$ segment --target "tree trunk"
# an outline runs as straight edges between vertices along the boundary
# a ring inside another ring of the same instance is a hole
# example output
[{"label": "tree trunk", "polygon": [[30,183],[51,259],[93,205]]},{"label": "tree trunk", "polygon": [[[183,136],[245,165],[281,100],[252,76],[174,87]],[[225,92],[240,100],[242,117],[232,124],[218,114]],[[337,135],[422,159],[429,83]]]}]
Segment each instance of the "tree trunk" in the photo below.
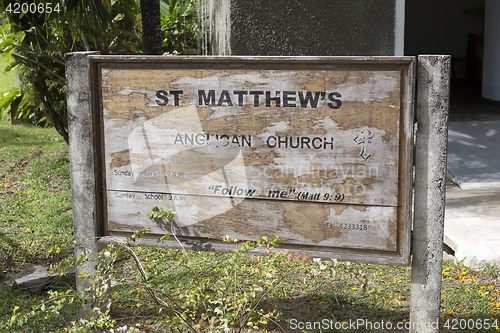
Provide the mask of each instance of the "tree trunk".
[{"label": "tree trunk", "polygon": [[22,96],[19,97],[13,100],[10,106],[11,120],[11,124],[14,125],[18,125],[23,124],[23,119],[17,119],[17,117],[18,107],[22,99]]},{"label": "tree trunk", "polygon": [[162,55],[161,23],[160,18],[160,0],[140,0],[141,11],[143,32],[143,55]]},{"label": "tree trunk", "polygon": [[44,90],[44,97],[42,101],[45,107],[45,111],[47,111],[47,116],[48,116],[57,132],[61,135],[66,143],[69,144],[68,131],[68,120],[65,113],[63,114],[56,112],[53,105],[53,101],[47,90]]}]

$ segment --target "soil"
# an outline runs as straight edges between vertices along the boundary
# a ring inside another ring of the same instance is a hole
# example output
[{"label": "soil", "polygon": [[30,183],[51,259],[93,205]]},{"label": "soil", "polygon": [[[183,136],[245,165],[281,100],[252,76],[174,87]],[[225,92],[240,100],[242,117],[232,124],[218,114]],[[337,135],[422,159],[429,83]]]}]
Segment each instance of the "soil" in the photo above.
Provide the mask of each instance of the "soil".
[{"label": "soil", "polygon": [[11,286],[15,280],[32,273],[35,271],[35,265],[31,264],[27,264],[20,266],[14,267],[10,267],[10,265],[4,261],[2,255],[2,260],[0,263],[0,287],[7,286]]}]

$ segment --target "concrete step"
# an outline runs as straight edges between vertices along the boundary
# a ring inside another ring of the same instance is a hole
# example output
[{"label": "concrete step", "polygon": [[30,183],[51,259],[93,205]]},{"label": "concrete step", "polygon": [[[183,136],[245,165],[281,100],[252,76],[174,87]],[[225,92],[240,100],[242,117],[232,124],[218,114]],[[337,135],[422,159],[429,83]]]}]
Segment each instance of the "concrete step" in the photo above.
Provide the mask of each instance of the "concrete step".
[{"label": "concrete step", "polygon": [[500,264],[500,182],[493,182],[487,183],[484,182],[480,183],[462,183],[460,187],[447,184],[447,191],[445,218],[444,241],[455,253],[456,260],[461,261],[468,267],[478,266],[485,263],[495,263]]}]

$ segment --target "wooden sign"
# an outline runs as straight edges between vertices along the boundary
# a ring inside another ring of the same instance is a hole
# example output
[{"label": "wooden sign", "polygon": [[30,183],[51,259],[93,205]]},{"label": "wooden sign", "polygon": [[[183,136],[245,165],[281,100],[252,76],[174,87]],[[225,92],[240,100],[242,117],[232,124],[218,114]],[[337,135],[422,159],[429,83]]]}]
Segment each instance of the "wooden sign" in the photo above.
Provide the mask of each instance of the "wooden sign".
[{"label": "wooden sign", "polygon": [[[125,235],[150,226],[152,234],[163,234],[173,230],[180,238],[201,242],[210,242],[228,235],[241,239],[255,240],[262,236],[279,236],[286,240],[285,247],[318,256],[345,260],[397,264],[409,264],[413,136],[413,57],[371,58],[321,57],[142,57],[91,56],[94,125],[99,129],[96,141],[98,151],[102,210],[100,221],[105,236]],[[153,206],[174,207],[175,220],[173,225],[151,220],[146,216]]]}]

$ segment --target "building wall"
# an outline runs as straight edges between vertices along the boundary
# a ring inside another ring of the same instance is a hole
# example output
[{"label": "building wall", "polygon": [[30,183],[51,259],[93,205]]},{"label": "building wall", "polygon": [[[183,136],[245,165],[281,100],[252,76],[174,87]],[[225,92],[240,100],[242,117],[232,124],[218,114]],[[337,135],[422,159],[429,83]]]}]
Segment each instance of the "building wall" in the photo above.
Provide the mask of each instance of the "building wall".
[{"label": "building wall", "polygon": [[395,55],[395,2],[400,0],[302,0],[208,0],[210,10],[211,46],[212,54],[251,55],[359,55]]},{"label": "building wall", "polygon": [[483,82],[482,97],[490,100],[500,102],[500,22],[500,0],[486,0],[486,5],[484,45]]},{"label": "building wall", "polygon": [[208,16],[209,14],[208,23],[208,30],[210,34],[210,50],[213,55],[231,55],[231,51],[230,38],[231,34],[230,25],[230,0],[207,0],[206,5],[208,8]]}]

